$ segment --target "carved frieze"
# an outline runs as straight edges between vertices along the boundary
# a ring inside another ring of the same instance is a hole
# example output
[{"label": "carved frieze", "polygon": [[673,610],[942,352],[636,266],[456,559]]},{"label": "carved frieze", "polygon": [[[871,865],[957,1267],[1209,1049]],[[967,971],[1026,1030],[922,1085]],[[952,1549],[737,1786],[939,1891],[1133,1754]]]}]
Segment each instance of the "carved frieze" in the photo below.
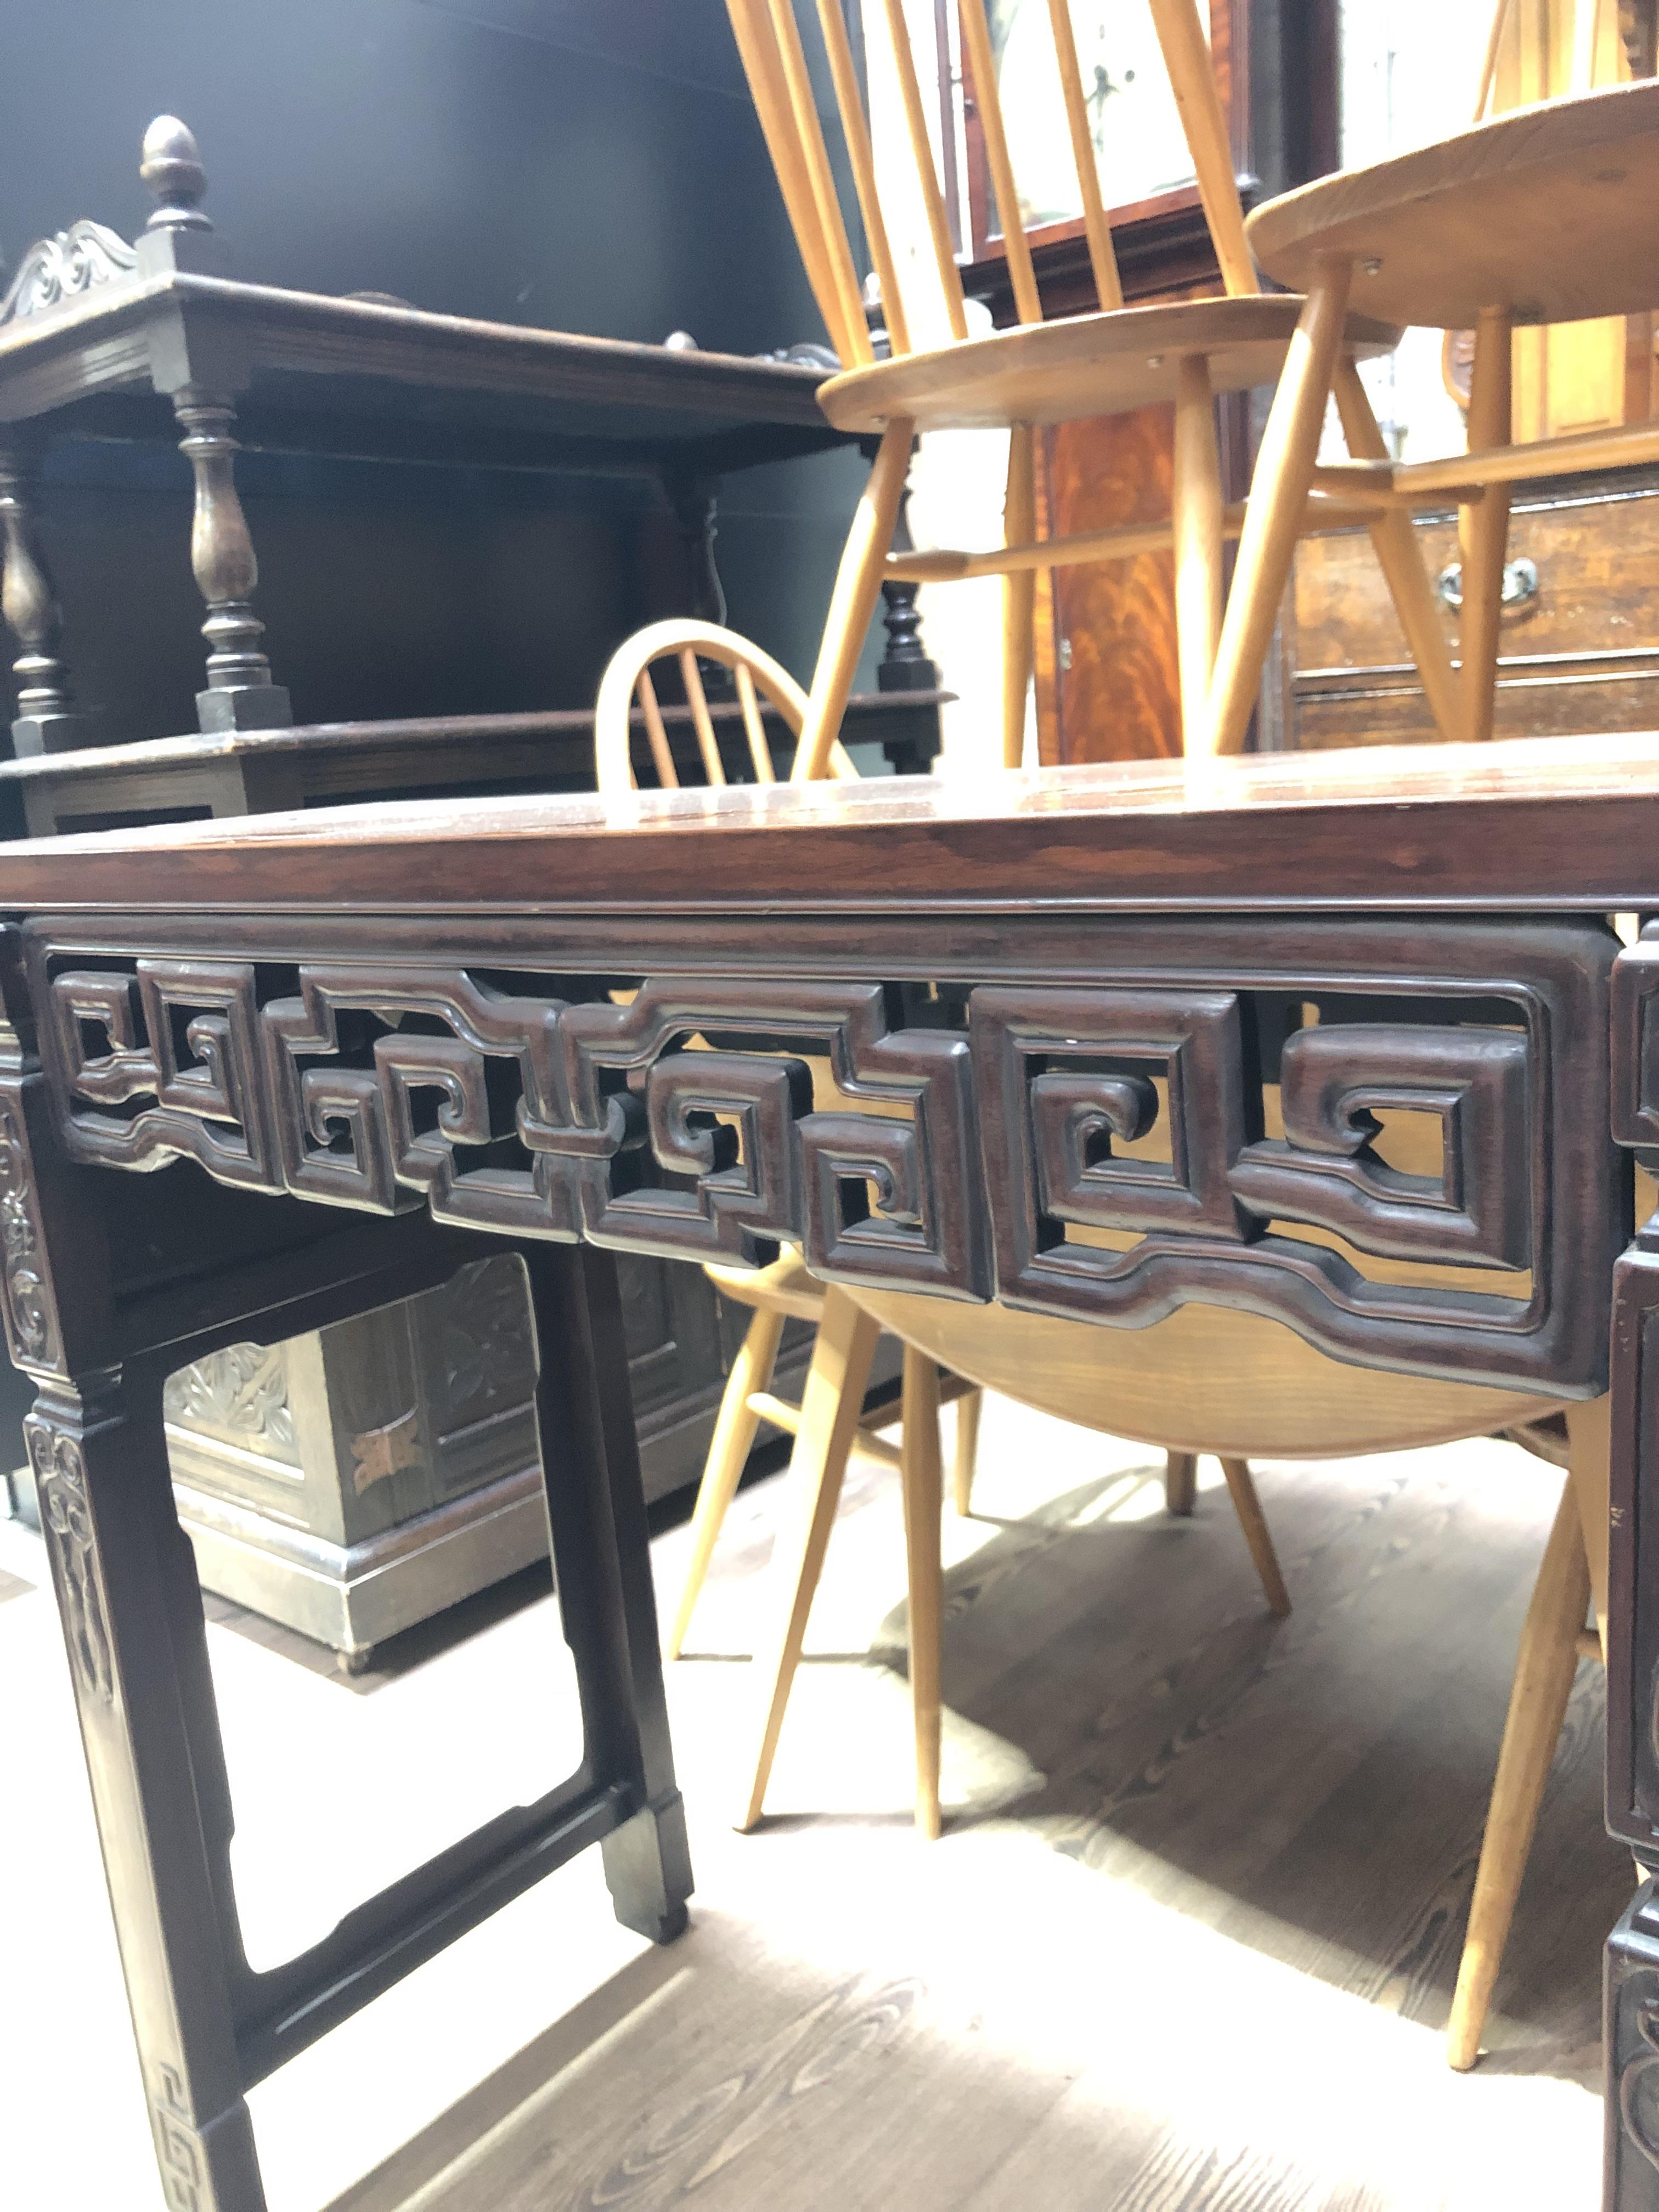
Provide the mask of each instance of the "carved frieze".
[{"label": "carved frieze", "polygon": [[[1099,958],[1085,981],[958,978],[945,991],[871,980],[656,975],[623,991],[454,964],[85,957],[35,942],[45,1054],[65,1146],[77,1159],[142,1169],[186,1156],[226,1182],[383,1212],[424,1202],[440,1221],[676,1256],[763,1262],[787,1242],[823,1277],[1144,1326],[1192,1298],[1272,1314],[1337,1357],[1487,1380],[1600,1386],[1605,1324],[1557,1295],[1580,1252],[1612,1249],[1617,1182],[1605,1136],[1605,1001],[1553,951],[1532,980],[1467,981],[1468,936],[1450,936],[1435,1013],[1408,1018],[1386,997],[1371,1019],[1350,989],[1338,1017],[1291,1030],[1264,1087],[1260,986],[1212,965],[1172,982]],[[1407,1172],[1375,1141],[1383,1116],[1416,1115],[1430,1139]],[[1568,1076],[1589,1111],[1581,1127],[1565,1109]]]}]

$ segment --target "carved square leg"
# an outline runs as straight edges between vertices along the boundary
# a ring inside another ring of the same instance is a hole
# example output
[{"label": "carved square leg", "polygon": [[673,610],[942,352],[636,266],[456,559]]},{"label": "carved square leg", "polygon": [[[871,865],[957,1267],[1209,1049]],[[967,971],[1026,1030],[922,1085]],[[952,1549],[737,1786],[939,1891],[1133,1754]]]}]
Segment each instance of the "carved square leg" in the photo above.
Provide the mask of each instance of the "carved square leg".
[{"label": "carved square leg", "polygon": [[167,2203],[179,2212],[264,2212],[264,2197],[231,2010],[230,1978],[240,1965],[228,1857],[232,1824],[193,1561],[173,1512],[158,1393],[100,1378],[94,1383],[46,1385],[26,1429],[70,1665],[103,1854]]},{"label": "carved square leg", "polygon": [[605,1872],[619,1921],[658,1942],[671,1941],[684,1929],[692,1881],[682,1802],[675,1781],[616,1264],[609,1251],[550,1244],[525,1249],[538,1347],[538,1409],[555,1568],[565,1633],[575,1662],[588,1762],[597,1778],[623,1792],[633,1813],[602,1844]]}]

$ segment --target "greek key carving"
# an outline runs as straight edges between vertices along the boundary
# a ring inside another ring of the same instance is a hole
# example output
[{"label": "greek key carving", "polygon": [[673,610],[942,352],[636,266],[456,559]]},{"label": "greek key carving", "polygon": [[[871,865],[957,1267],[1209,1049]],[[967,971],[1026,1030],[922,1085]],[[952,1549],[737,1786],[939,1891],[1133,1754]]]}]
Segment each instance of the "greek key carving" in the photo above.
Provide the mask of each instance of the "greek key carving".
[{"label": "greek key carving", "polygon": [[[104,1111],[78,1113],[66,1132],[75,1157],[110,1165],[154,1169],[180,1153],[197,1158],[217,1180],[279,1190],[258,1072],[253,970],[245,964],[140,959],[132,975],[115,971],[72,971],[56,979],[45,1049],[54,1053],[68,1088]],[[130,1115],[113,1110],[148,1097],[156,1103]],[[101,1033],[106,1050],[91,1049]]]},{"label": "greek key carving", "polygon": [[[1404,1260],[1522,1271],[1533,1258],[1529,1038],[1518,1030],[1340,1024],[1291,1033],[1284,1048],[1279,1082],[1284,1139],[1262,1138],[1261,1089],[1237,994],[1203,991],[984,989],[969,1000],[988,1173],[1009,1201],[997,1211],[999,1294],[1018,1306],[1134,1322],[1158,1320],[1196,1288],[1223,1302],[1277,1312],[1333,1351],[1352,1346],[1364,1331],[1376,1351],[1408,1328],[1476,1321],[1494,1330],[1527,1325],[1525,1302],[1459,1291],[1455,1313],[1436,1291],[1370,1282],[1335,1249],[1269,1231],[1273,1222],[1308,1222],[1336,1232],[1358,1250]],[[1399,1174],[1373,1152],[1376,1109],[1434,1114],[1443,1125],[1441,1176]],[[1112,1147],[1144,1138],[1159,1120],[1158,1082],[1166,1093],[1170,1160],[1119,1156]],[[1067,1227],[1147,1233],[1128,1249],[1066,1237]]]},{"label": "greek key carving", "polygon": [[[54,977],[47,1048],[68,1149],[79,1158],[142,1168],[183,1153],[224,1180],[386,1213],[424,1200],[437,1220],[690,1257],[764,1260],[791,1237],[825,1273],[975,1297],[988,1294],[988,1270],[970,1196],[976,1174],[967,1041],[945,1031],[890,1030],[881,985],[647,982],[627,1004],[564,1002],[503,992],[468,975],[305,967],[296,990],[258,1004],[253,965],[137,959],[132,973],[72,969]],[[822,1054],[850,1110],[817,1113],[804,1050]]]},{"label": "greek key carving", "polygon": [[158,2068],[158,2091],[152,2100],[152,2115],[156,2134],[158,2156],[168,2206],[175,2212],[203,2212],[205,2205],[206,2166],[199,2136],[192,2123],[179,2074],[165,2063]]},{"label": "greek key carving", "polygon": [[42,1526],[57,1565],[62,1613],[74,1670],[82,1690],[106,1705],[114,1694],[112,1656],[82,1450],[77,1440],[33,1413],[25,1423],[27,1448],[35,1478]]},{"label": "greek key carving", "polygon": [[[1574,1127],[1565,1073],[1592,1103],[1606,1079],[1591,983],[1570,1001],[1555,974],[1492,986],[1454,969],[1431,1019],[1343,1009],[1284,1038],[1270,1093],[1261,1072],[1261,984],[1104,972],[1097,981],[953,981],[947,989],[809,977],[654,976],[623,991],[462,966],[61,956],[33,952],[52,1015],[41,1030],[52,1095],[72,1157],[135,1168],[186,1155],[226,1182],[381,1212],[425,1204],[439,1221],[688,1258],[763,1262],[789,1242],[823,1277],[1146,1326],[1191,1298],[1269,1314],[1336,1357],[1489,1380],[1594,1385],[1604,1355],[1597,1316],[1562,1307],[1554,1287],[1612,1236],[1617,1195],[1601,1109]],[[1383,1126],[1402,1114],[1434,1134],[1410,1172],[1391,1163]]]},{"label": "greek key carving", "polygon": [[[1405,1260],[1430,1258],[1518,1271],[1527,1265],[1532,1232],[1527,1134],[1528,1044],[1523,1034],[1499,1031],[1340,1024],[1294,1032],[1285,1044],[1279,1082],[1285,1139],[1253,1143],[1231,1164],[1230,1188],[1256,1217],[1309,1222],[1337,1232],[1367,1251]],[[1438,1176],[1400,1173],[1383,1164],[1371,1146],[1378,1128],[1374,1109],[1433,1114],[1442,1125],[1443,1167]]]}]

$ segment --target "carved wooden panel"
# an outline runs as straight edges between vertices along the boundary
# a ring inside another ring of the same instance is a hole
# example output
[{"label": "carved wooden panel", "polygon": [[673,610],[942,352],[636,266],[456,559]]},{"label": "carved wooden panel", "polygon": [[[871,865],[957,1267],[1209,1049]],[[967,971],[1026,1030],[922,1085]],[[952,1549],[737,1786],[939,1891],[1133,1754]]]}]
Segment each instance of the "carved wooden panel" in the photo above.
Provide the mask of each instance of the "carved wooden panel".
[{"label": "carved wooden panel", "polygon": [[[49,1052],[70,1153],[86,1161],[139,1169],[190,1156],[221,1179],[384,1213],[425,1196],[435,1218],[678,1256],[764,1261],[790,1236],[827,1274],[962,1296],[985,1296],[989,1286],[969,1199],[972,1137],[966,1040],[932,1030],[890,1030],[882,985],[648,981],[626,1006],[562,1001],[506,991],[466,974],[312,968],[257,1009],[253,964],[137,959],[130,973],[69,969],[52,980]],[[910,1104],[911,1120],[816,1111],[805,1060],[787,1051],[678,1049],[695,1036],[714,1031],[823,1053],[848,1097]]]},{"label": "carved wooden panel", "polygon": [[[1606,1376],[1606,1306],[1583,1285],[1606,1282],[1624,1224],[1607,1118],[1606,976],[1614,944],[1592,925],[1483,931],[1468,923],[1230,927],[1171,921],[1107,927],[1036,958],[966,962],[945,934],[938,978],[864,975],[845,943],[806,975],[650,975],[624,993],[581,978],[578,958],[510,974],[481,962],[227,960],[83,950],[38,931],[31,954],[58,1125],[73,1158],[140,1169],[185,1156],[228,1182],[384,1212],[422,1201],[440,1220],[672,1255],[763,1261],[787,1242],[826,1278],[1145,1326],[1194,1298],[1277,1316],[1340,1358],[1585,1393]],[[1407,1116],[1428,1134],[1408,1165],[1391,1158],[1383,1129]],[[809,1060],[828,1064],[836,1095],[815,1094]]]}]

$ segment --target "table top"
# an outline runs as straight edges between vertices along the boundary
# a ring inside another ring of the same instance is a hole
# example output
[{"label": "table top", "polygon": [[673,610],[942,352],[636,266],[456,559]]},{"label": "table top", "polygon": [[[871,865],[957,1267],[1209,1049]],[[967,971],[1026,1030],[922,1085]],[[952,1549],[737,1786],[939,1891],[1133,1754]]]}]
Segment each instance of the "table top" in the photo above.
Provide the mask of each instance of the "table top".
[{"label": "table top", "polygon": [[244,447],[377,459],[518,468],[605,466],[620,448],[680,451],[709,473],[848,442],[823,420],[814,396],[826,373],[819,367],[613,340],[431,313],[404,305],[294,291],[183,270],[116,277],[62,305],[0,325],[0,422],[55,417],[53,427],[90,435],[177,441],[170,410],[156,404],[155,380],[179,350],[213,362],[239,396],[236,436]]},{"label": "table top", "polygon": [[1659,908],[1659,736],[1626,735],[1088,767],[1070,769],[599,796],[417,800],[174,824],[0,847],[0,910],[150,909],[173,913],[573,912],[903,914],[919,908],[1209,911],[1319,906],[1344,910],[1607,911]]}]

